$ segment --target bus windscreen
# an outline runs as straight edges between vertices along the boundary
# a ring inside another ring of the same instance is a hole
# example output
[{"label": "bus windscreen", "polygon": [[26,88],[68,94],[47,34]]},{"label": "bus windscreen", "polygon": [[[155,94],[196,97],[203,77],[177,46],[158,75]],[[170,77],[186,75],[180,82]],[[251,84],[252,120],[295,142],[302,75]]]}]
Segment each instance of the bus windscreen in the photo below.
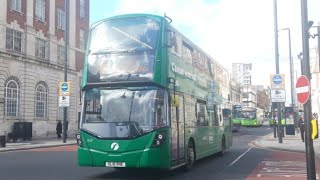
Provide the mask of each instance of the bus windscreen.
[{"label": "bus windscreen", "polygon": [[91,133],[92,134],[102,138],[133,138],[142,135],[160,127],[168,125],[166,115],[164,95],[166,91],[158,89],[99,89],[92,89],[86,92],[85,97],[85,101],[84,120],[81,128]]},{"label": "bus windscreen", "polygon": [[124,81],[151,80],[153,77],[153,71],[156,53],[156,46],[160,28],[159,22],[150,18],[144,17],[131,17],[129,18],[120,18],[107,20],[99,24],[91,30],[88,60],[88,83],[93,82],[118,81]]}]

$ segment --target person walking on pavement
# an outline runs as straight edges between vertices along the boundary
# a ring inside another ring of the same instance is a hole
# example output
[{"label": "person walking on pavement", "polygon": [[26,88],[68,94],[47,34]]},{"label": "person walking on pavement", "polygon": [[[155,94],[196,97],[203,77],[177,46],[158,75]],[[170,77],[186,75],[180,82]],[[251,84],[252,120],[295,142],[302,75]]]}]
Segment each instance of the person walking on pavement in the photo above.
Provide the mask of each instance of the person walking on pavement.
[{"label": "person walking on pavement", "polygon": [[58,120],[58,122],[56,126],[56,133],[59,140],[61,137],[62,129],[62,125],[61,120]]},{"label": "person walking on pavement", "polygon": [[298,124],[298,128],[299,126],[301,136],[302,142],[304,142],[305,132],[305,126],[304,121],[301,115],[299,118]]}]

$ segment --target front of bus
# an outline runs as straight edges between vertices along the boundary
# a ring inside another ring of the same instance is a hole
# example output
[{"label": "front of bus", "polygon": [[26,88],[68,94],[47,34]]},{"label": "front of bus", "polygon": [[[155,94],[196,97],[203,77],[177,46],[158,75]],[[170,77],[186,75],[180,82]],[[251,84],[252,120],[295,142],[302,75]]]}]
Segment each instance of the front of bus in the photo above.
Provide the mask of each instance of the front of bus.
[{"label": "front of bus", "polygon": [[259,126],[259,124],[257,120],[256,114],[256,110],[254,109],[250,110],[243,110],[241,113],[242,118],[241,123],[242,126]]},{"label": "front of bus", "polygon": [[77,136],[78,147],[78,165],[83,166],[124,167],[130,167],[170,168],[170,164],[168,160],[170,157],[170,153],[168,133],[168,96],[167,92],[163,86],[155,81],[155,77],[156,69],[162,64],[156,59],[161,59],[161,49],[158,44],[161,40],[161,17],[144,15],[126,15],[112,18],[103,21],[91,28],[87,57],[84,70],[83,91],[83,105],[80,126],[80,130]]},{"label": "front of bus", "polygon": [[241,110],[241,106],[239,105],[234,105],[233,108],[233,113],[232,117],[233,115],[232,121],[233,127],[232,125],[233,131],[238,131],[240,129],[242,117]]}]

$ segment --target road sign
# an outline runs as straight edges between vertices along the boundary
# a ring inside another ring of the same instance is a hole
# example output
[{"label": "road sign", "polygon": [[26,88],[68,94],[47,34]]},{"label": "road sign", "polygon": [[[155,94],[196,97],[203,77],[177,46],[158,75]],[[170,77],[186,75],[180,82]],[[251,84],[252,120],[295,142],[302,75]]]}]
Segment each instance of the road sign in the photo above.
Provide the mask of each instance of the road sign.
[{"label": "road sign", "polygon": [[60,96],[69,96],[70,94],[70,82],[60,82],[59,85],[59,92]]},{"label": "road sign", "polygon": [[271,90],[271,101],[274,102],[285,102],[286,100],[286,91],[284,90],[279,89],[275,90]]},{"label": "road sign", "polygon": [[271,89],[285,89],[285,75],[283,74],[272,74],[271,73],[270,78]]},{"label": "road sign", "polygon": [[308,101],[310,93],[310,83],[307,77],[303,75],[299,77],[296,83],[296,91],[298,99],[298,102],[302,104],[304,104]]},{"label": "road sign", "polygon": [[69,107],[69,104],[70,100],[69,96],[59,96],[59,107]]}]

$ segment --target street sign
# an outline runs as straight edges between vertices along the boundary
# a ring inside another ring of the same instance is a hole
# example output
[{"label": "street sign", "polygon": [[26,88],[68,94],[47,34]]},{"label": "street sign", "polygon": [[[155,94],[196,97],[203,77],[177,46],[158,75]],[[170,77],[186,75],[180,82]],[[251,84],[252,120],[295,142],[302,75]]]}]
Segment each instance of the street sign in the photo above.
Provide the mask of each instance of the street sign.
[{"label": "street sign", "polygon": [[271,90],[271,101],[274,102],[285,102],[286,100],[286,91],[284,90],[279,89],[275,90]]},{"label": "street sign", "polygon": [[60,82],[59,85],[59,107],[69,107],[70,97],[70,82]]},{"label": "street sign", "polygon": [[69,107],[69,104],[70,100],[69,96],[59,96],[59,107]]},{"label": "street sign", "polygon": [[59,85],[59,92],[60,96],[69,96],[70,92],[70,82],[60,82]]},{"label": "street sign", "polygon": [[271,73],[270,78],[271,89],[283,89],[284,91],[285,87],[285,75],[283,74],[272,74]]},{"label": "street sign", "polygon": [[307,77],[303,75],[299,77],[296,83],[296,90],[298,101],[299,103],[304,104],[308,101],[310,93],[310,83]]}]

